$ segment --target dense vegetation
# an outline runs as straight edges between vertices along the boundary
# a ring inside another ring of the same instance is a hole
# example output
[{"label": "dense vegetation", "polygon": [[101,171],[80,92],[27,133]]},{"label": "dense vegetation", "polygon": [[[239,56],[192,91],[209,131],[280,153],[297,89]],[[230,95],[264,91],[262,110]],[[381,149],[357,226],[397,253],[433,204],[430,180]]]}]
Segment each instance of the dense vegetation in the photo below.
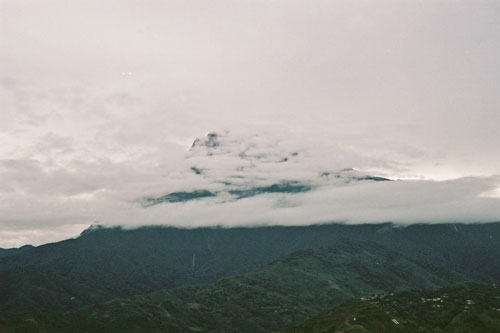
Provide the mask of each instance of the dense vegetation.
[{"label": "dense vegetation", "polygon": [[19,328],[46,331],[74,330],[79,331],[141,329],[147,331],[171,329],[194,330],[264,331],[277,330],[293,325],[354,297],[376,293],[388,293],[415,288],[431,290],[452,283],[475,280],[491,283],[500,281],[500,223],[469,225],[415,225],[403,228],[387,224],[350,226],[336,224],[296,227],[216,228],[184,229],[160,227],[141,228],[133,230],[98,228],[90,229],[77,238],[38,247],[27,247],[0,251],[0,330]]},{"label": "dense vegetation", "polygon": [[275,261],[256,272],[237,277],[223,279],[213,284],[165,290],[148,295],[116,300],[100,305],[62,313],[33,313],[13,318],[32,328],[36,327],[54,331],[72,330],[95,331],[125,330],[132,327],[136,330],[149,331],[191,327],[194,331],[229,330],[254,332],[277,330],[298,322],[356,296],[377,292],[384,293],[416,287],[423,288],[434,288],[465,279],[461,275],[444,271],[415,261],[372,242],[358,243],[342,240],[332,247],[309,250],[301,250]]},{"label": "dense vegetation", "polygon": [[380,294],[353,300],[315,317],[298,326],[286,330],[290,332],[362,332],[366,331],[375,332],[413,332],[417,331],[438,332],[500,332],[500,288],[494,285],[467,283],[458,285],[448,286],[434,291],[414,290],[388,295]]}]

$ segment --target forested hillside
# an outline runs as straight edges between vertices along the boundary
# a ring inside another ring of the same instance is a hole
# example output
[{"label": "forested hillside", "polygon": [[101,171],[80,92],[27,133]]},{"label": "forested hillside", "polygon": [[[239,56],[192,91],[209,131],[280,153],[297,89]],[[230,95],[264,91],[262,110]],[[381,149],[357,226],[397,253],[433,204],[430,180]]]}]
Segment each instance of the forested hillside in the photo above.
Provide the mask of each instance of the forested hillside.
[{"label": "forested hillside", "polygon": [[5,250],[0,258],[0,319],[5,327],[24,327],[35,319],[38,328],[47,328],[52,331],[70,327],[75,330],[103,327],[109,330],[131,324],[124,317],[134,317],[139,328],[188,327],[204,330],[225,328],[251,328],[255,331],[277,330],[295,324],[354,297],[376,293],[390,293],[413,288],[432,289],[463,281],[497,282],[500,278],[500,223],[468,224],[416,225],[402,227],[386,224],[350,225],[332,224],[292,227],[218,228],[183,229],[164,227],[152,227],[129,230],[118,228],[91,228],[77,238],[37,247]]},{"label": "forested hillside", "polygon": [[334,245],[326,248],[300,250],[277,260],[252,273],[236,277],[226,278],[208,285],[169,289],[147,295],[115,300],[99,305],[88,306],[78,310],[63,312],[33,312],[28,315],[14,316],[3,322],[7,327],[17,322],[23,323],[19,327],[35,330],[39,329],[53,331],[108,331],[117,330],[156,331],[182,329],[197,331],[216,331],[257,332],[274,331],[299,322],[315,314],[328,309],[353,297],[375,293],[386,293],[413,288],[423,288],[430,289],[456,282],[466,280],[464,276],[424,264],[372,242],[356,242],[341,240]]},{"label": "forested hillside", "polygon": [[467,283],[442,288],[434,291],[414,290],[403,292],[393,295],[380,294],[353,300],[315,317],[296,327],[289,328],[287,332],[384,332],[500,332],[500,288],[494,285]]}]

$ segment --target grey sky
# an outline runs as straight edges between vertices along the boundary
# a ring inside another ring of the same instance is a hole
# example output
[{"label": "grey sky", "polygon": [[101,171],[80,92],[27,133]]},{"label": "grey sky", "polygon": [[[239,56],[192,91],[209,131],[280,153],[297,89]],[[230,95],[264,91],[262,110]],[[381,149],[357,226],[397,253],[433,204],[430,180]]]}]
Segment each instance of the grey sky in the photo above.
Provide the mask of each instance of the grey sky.
[{"label": "grey sky", "polygon": [[[487,221],[500,220],[498,181],[500,165],[500,2],[496,1],[76,1],[0,1],[0,228],[0,247],[43,242],[73,235],[92,222],[134,225],[153,223],[188,225],[264,223],[308,223],[330,220],[346,222],[394,221],[399,222]],[[222,202],[218,199],[144,209],[133,201],[143,196],[204,187],[214,189],[243,162],[237,159],[242,146],[257,140],[253,147],[271,159],[298,150],[301,155],[283,165],[257,164],[244,175],[248,182],[272,183],[283,178],[312,182],[320,172],[352,167],[370,174],[412,180],[388,184],[320,185],[309,193],[253,198],[246,201]],[[228,155],[190,156],[191,141],[211,131],[223,132]],[[189,170],[193,161],[212,171],[207,177],[195,177]]]}]

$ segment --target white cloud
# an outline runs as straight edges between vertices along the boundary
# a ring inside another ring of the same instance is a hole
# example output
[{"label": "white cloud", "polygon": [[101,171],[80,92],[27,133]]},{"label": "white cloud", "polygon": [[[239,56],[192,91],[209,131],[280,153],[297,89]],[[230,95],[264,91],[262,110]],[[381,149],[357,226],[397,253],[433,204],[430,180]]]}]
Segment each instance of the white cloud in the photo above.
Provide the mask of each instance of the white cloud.
[{"label": "white cloud", "polygon": [[[471,2],[321,1],[309,4],[303,1],[177,1],[140,3],[133,1],[88,1],[70,4],[57,0],[42,3],[38,1],[3,1],[0,16],[0,65],[4,76],[0,81],[0,228],[10,233],[0,233],[0,245],[42,242],[72,235],[71,225],[85,225],[96,222],[135,225],[162,222],[182,225],[248,223],[305,223],[330,220],[353,222],[394,221],[398,222],[483,221],[498,219],[498,178],[500,171],[500,120],[498,92],[500,88],[500,41],[498,37],[497,2]],[[200,189],[223,191],[229,178],[233,187],[265,186],[285,180],[303,181],[313,187],[312,191],[290,195],[271,194],[222,203],[222,196],[181,204],[165,204],[144,209],[134,201],[144,196]],[[351,167],[371,174],[416,181],[347,185],[318,175]],[[211,131],[223,134],[224,142],[212,157],[188,151],[193,139]],[[34,236],[16,239],[14,232]],[[193,165],[204,172],[196,176]]]},{"label": "white cloud", "polygon": [[[2,213],[2,224],[5,228],[3,246],[26,240],[25,236],[6,237],[16,233],[30,235],[35,245],[52,238],[56,239],[75,235],[73,225],[83,226],[94,223],[135,227],[141,225],[164,224],[188,227],[215,225],[229,226],[278,224],[293,225],[326,222],[359,223],[386,222],[404,223],[475,222],[495,221],[500,219],[500,199],[481,196],[500,185],[500,177],[496,176],[482,178],[472,177],[443,181],[410,180],[406,181],[378,181],[362,180],[366,173],[340,169],[363,162],[366,167],[380,167],[377,159],[371,160],[346,151],[320,138],[293,137],[282,132],[267,136],[261,134],[249,136],[227,132],[218,138],[218,147],[205,147],[202,142],[181,155],[177,161],[170,161],[169,168],[134,161],[118,162],[105,159],[88,162],[74,160],[58,168],[44,168],[44,162],[32,160],[3,160],[0,164],[0,179],[5,186],[0,194]],[[141,206],[139,199],[148,196],[158,197],[173,192],[187,192],[207,189],[217,196],[182,202],[167,202],[148,207]],[[259,193],[240,199],[238,195],[231,195],[230,190],[252,190],[284,182],[294,182],[307,186],[296,193]],[[193,173],[192,167],[200,168],[201,174]]]}]

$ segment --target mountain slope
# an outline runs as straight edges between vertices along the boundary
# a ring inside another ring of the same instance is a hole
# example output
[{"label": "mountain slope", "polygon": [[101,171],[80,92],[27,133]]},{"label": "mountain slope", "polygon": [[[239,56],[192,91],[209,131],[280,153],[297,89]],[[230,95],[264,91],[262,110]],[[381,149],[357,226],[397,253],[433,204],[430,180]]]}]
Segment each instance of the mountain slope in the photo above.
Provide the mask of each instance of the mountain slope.
[{"label": "mountain slope", "polygon": [[6,249],[0,248],[0,257],[4,257],[17,254],[22,252],[25,251],[29,250],[34,247],[31,245],[26,245],[19,248],[14,248]]},{"label": "mountain slope", "polygon": [[228,278],[209,285],[165,290],[148,295],[116,300],[111,302],[62,313],[40,313],[2,319],[5,327],[12,327],[16,320],[36,331],[36,325],[50,331],[94,331],[98,330],[113,331],[131,330],[136,331],[188,330],[197,331],[216,331],[261,332],[278,330],[298,322],[356,296],[373,293],[390,292],[412,288],[434,288],[465,279],[461,275],[435,268],[408,258],[373,242],[356,242],[341,240],[335,246],[313,250],[301,250],[277,260],[256,272],[237,277]]},{"label": "mountain slope", "polygon": [[247,273],[260,268],[278,258],[299,250],[331,246],[343,238],[356,241],[374,241],[405,256],[433,266],[462,273],[472,279],[490,282],[500,279],[500,223],[472,225],[415,225],[407,227],[399,227],[389,224],[351,226],[336,224],[294,227],[214,228],[185,229],[158,227],[142,228],[133,230],[98,228],[84,233],[79,238],[23,250],[8,256],[0,257],[0,311],[25,311],[28,306],[55,309],[63,309],[101,302],[114,298],[148,293],[160,289],[214,282],[222,278]]},{"label": "mountain slope", "polygon": [[287,332],[411,332],[416,331],[449,332],[500,332],[500,290],[497,286],[471,283],[445,287],[432,291],[414,290],[399,293],[395,295],[381,295],[349,301],[327,312],[310,319],[299,326],[290,328]]}]

